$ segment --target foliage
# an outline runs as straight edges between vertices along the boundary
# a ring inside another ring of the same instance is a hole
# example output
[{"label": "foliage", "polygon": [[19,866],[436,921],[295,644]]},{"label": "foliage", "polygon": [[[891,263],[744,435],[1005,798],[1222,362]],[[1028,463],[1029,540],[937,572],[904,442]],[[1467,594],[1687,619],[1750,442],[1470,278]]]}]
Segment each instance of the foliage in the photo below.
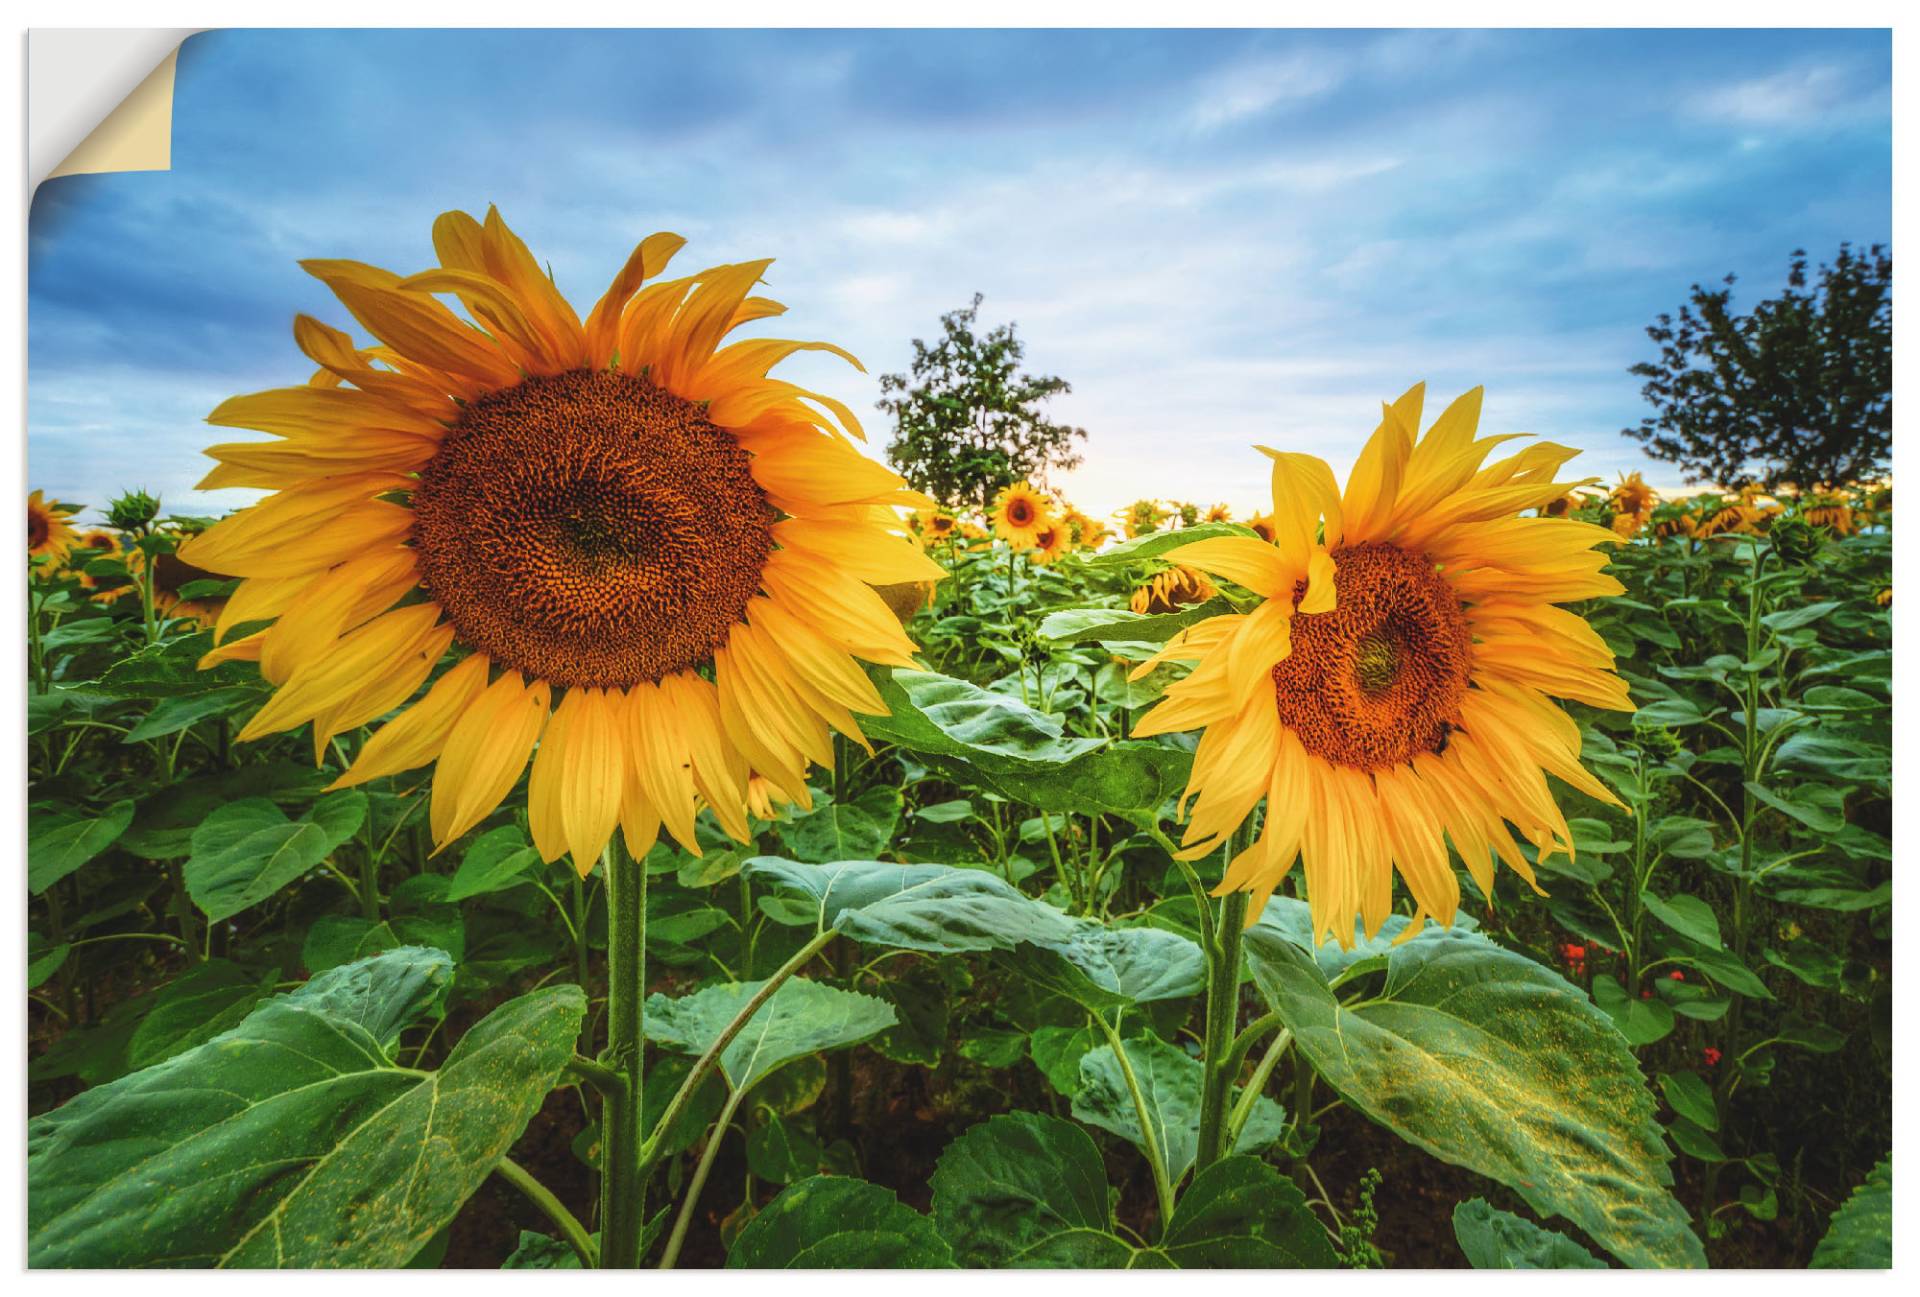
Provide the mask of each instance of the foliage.
[{"label": "foliage", "polygon": [[976,329],[982,296],[976,293],[970,305],[941,316],[943,336],[932,345],[915,338],[911,373],[881,375],[882,398],[877,406],[895,417],[895,434],[887,449],[889,459],[913,487],[948,505],[985,507],[1001,487],[1044,475],[1048,468],[1071,469],[1082,460],[1073,442],[1086,439],[1086,430],[1055,422],[1038,408],[1041,403],[1072,391],[1065,379],[1020,372],[1025,350],[1011,322],[980,334]]},{"label": "foliage", "polygon": [[1794,251],[1783,291],[1741,315],[1732,307],[1732,274],[1718,290],[1695,284],[1676,317],[1663,312],[1645,332],[1659,348],[1659,360],[1635,364],[1630,372],[1647,380],[1641,391],[1655,412],[1622,432],[1645,443],[1651,456],[1680,465],[1689,479],[1737,487],[1756,480],[1771,490],[1784,481],[1806,486],[1866,482],[1878,477],[1889,464],[1892,424],[1891,254],[1878,244],[1861,253],[1843,243],[1831,266],[1819,265],[1816,284],[1809,289],[1807,254]]}]

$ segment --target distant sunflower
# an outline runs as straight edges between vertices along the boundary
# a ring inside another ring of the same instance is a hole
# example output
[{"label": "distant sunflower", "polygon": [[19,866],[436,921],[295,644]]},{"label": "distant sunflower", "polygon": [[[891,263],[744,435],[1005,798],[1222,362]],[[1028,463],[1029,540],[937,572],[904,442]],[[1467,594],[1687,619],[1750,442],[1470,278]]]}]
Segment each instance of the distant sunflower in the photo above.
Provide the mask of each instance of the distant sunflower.
[{"label": "distant sunflower", "polygon": [[1176,547],[1163,557],[1227,578],[1267,600],[1252,611],[1198,622],[1137,669],[1141,676],[1166,659],[1198,663],[1135,728],[1140,736],[1204,727],[1185,796],[1192,808],[1181,855],[1191,859],[1216,848],[1267,798],[1265,829],[1230,864],[1220,890],[1250,890],[1256,915],[1299,856],[1304,864],[1313,933],[1352,943],[1357,914],[1374,934],[1392,910],[1396,868],[1416,901],[1414,931],[1429,917],[1450,922],[1460,897],[1445,845],[1449,838],[1482,889],[1490,892],[1495,853],[1531,884],[1534,869],[1514,843],[1509,823],[1544,854],[1573,851],[1573,837],[1545,781],[1549,773],[1601,801],[1618,800],[1579,764],[1580,731],[1548,696],[1631,711],[1609,648],[1580,617],[1554,604],[1622,593],[1594,546],[1618,540],[1606,529],[1579,520],[1524,516],[1576,485],[1552,479],[1576,451],[1542,442],[1482,468],[1500,436],[1475,440],[1481,395],[1478,388],[1450,405],[1423,437],[1417,434],[1424,388],[1417,386],[1388,408],[1341,495],[1328,465],[1313,456],[1270,451],[1277,539],[1217,538]]},{"label": "distant sunflower", "polygon": [[1216,503],[1208,509],[1204,517],[1204,522],[1228,522],[1232,520],[1232,514],[1231,507],[1224,503]]},{"label": "distant sunflower", "polygon": [[1130,600],[1130,611],[1142,614],[1168,613],[1205,602],[1217,593],[1216,587],[1204,572],[1189,566],[1175,566],[1157,574],[1133,591]]},{"label": "distant sunflower", "polygon": [[1878,590],[1874,597],[1876,605],[1883,608],[1890,607],[1893,596],[1893,588],[1889,585]]},{"label": "distant sunflower", "polygon": [[1006,486],[995,500],[991,514],[994,533],[1016,550],[1032,549],[1037,542],[1039,532],[1052,522],[1046,498],[1024,481]]},{"label": "distant sunflower", "polygon": [[[848,443],[861,429],[842,402],[766,376],[772,365],[803,349],[850,355],[828,344],[755,339],[719,345],[732,328],[785,309],[751,292],[770,263],[754,260],[649,284],[685,240],[661,233],[642,240],[583,322],[518,237],[490,210],[484,222],[450,211],[433,226],[440,266],[408,278],[353,261],[305,261],[380,345],[362,350],[344,333],[300,315],[294,338],[320,368],[310,385],[229,399],[209,421],[275,433],[280,440],[212,446],[219,465],[201,486],[267,488],[275,493],[188,542],[184,559],[244,579],[219,621],[222,638],[240,623],[277,618],[270,628],[223,644],[204,660],[252,659],[279,689],[239,736],[248,740],[311,723],[317,757],[333,736],[406,708],[366,741],[337,788],[435,762],[429,825],[440,848],[479,824],[527,772],[530,827],[540,854],[588,872],[618,824],[636,855],[647,851],[661,826],[697,855],[694,819],[701,804],[743,842],[749,777],[759,773],[790,800],[808,806],[807,765],[832,766],[831,729],[865,743],[853,714],[886,710],[854,658],[910,666],[913,646],[872,586],[945,575],[903,536],[896,508],[930,504]],[[410,707],[450,647],[463,655]],[[470,323],[437,295],[457,297]]]},{"label": "distant sunflower", "polygon": [[1072,552],[1073,547],[1069,525],[1064,519],[1050,519],[1035,535],[1034,548],[1030,554],[1037,564],[1049,565]]},{"label": "distant sunflower", "polygon": [[1644,519],[1640,514],[1623,512],[1615,514],[1611,521],[1611,530],[1624,540],[1629,540],[1638,534],[1642,527]]},{"label": "distant sunflower", "polygon": [[920,516],[925,535],[932,541],[937,542],[948,540],[956,533],[957,518],[949,511],[942,509],[923,511]]},{"label": "distant sunflower", "polygon": [[42,490],[30,493],[27,504],[27,530],[29,558],[62,558],[75,541],[75,533],[68,521],[78,507],[44,499]]},{"label": "distant sunflower", "polygon": [[1628,474],[1621,474],[1610,495],[1611,500],[1617,513],[1645,516],[1658,501],[1657,493],[1644,479],[1639,470]]},{"label": "distant sunflower", "polygon": [[1857,528],[1854,509],[1847,502],[1825,499],[1801,510],[1800,517],[1810,525],[1826,527],[1837,537],[1849,536]]},{"label": "distant sunflower", "polygon": [[1155,532],[1169,516],[1169,512],[1158,501],[1150,499],[1140,499],[1127,506],[1121,515],[1124,533],[1130,539]]},{"label": "distant sunflower", "polygon": [[1276,531],[1273,516],[1268,514],[1259,514],[1247,520],[1246,524],[1255,534],[1261,540],[1269,544],[1274,542]]},{"label": "distant sunflower", "polygon": [[[90,575],[85,570],[87,565],[97,559],[120,557],[121,548],[118,536],[111,530],[96,528],[78,534],[65,556],[65,565],[76,577],[83,589],[100,590],[102,578]],[[96,593],[92,598],[100,598]]]}]

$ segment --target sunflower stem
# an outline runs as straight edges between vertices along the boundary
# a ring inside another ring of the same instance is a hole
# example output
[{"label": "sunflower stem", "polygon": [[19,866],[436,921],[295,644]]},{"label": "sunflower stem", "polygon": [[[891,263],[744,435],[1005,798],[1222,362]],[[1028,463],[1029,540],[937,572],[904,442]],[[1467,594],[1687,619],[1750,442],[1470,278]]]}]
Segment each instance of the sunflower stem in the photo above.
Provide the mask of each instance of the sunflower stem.
[{"label": "sunflower stem", "polygon": [[[1196,1176],[1225,1155],[1227,1146],[1229,1097],[1237,1064],[1234,1047],[1237,1030],[1242,934],[1249,902],[1249,894],[1237,890],[1221,899],[1218,918],[1206,950],[1208,971],[1199,1143],[1195,1166]],[[1241,846],[1243,830],[1236,830],[1227,837],[1226,858],[1229,864]]]},{"label": "sunflower stem", "polygon": [[602,858],[608,894],[608,1045],[604,1062],[619,1079],[619,1085],[602,1104],[603,1169],[601,1210],[602,1268],[637,1269],[644,1213],[644,1179],[640,1154],[644,1135],[641,1122],[646,884],[645,862],[634,859],[617,833]]}]

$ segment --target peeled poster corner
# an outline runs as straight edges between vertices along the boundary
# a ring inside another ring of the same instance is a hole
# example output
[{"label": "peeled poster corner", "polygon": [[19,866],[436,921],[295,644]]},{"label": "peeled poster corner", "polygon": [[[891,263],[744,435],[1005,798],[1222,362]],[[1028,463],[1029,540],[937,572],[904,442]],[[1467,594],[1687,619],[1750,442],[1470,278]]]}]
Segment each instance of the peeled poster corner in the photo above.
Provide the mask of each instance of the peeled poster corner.
[{"label": "peeled poster corner", "polygon": [[39,29],[30,33],[28,43],[30,166],[34,183],[63,176],[170,170],[174,89],[179,47],[191,29]]}]

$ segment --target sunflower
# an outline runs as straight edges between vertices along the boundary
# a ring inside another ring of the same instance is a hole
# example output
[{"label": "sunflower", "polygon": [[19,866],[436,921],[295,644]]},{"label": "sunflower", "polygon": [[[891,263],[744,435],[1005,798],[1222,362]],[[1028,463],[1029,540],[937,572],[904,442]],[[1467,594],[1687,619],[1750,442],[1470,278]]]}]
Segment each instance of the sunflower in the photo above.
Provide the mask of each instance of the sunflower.
[{"label": "sunflower", "polygon": [[762,821],[772,821],[780,817],[780,808],[791,803],[765,776],[754,774],[747,781],[744,794],[746,809],[751,816]]},{"label": "sunflower", "polygon": [[1823,499],[1818,502],[1801,510],[1800,517],[1810,525],[1826,527],[1837,537],[1849,536],[1856,528],[1855,510],[1847,502],[1830,499]]},{"label": "sunflower", "polygon": [[1247,520],[1246,524],[1255,534],[1259,539],[1269,544],[1273,543],[1276,535],[1274,517],[1269,514],[1258,514]]},{"label": "sunflower", "polygon": [[1646,483],[1638,470],[1628,474],[1621,474],[1617,483],[1609,495],[1617,513],[1644,517],[1652,509],[1658,498],[1654,489]]},{"label": "sunflower", "polygon": [[27,522],[27,540],[30,559],[49,558],[56,560],[63,558],[76,539],[75,533],[68,520],[77,510],[76,506],[43,499],[43,492],[36,490],[28,497]]},{"label": "sunflower", "polygon": [[[121,548],[118,536],[111,530],[96,528],[77,535],[63,558],[66,569],[74,575],[84,590],[100,590],[102,578],[88,574],[84,569],[95,559],[121,557]],[[89,596],[98,600],[100,595]]]},{"label": "sunflower", "polygon": [[1205,573],[1192,567],[1175,566],[1157,574],[1144,584],[1134,590],[1130,599],[1130,611],[1141,614],[1174,612],[1181,608],[1203,603],[1217,593],[1216,588]]},{"label": "sunflower", "polygon": [[1066,519],[1075,545],[1081,549],[1095,549],[1111,535],[1110,529],[1103,523],[1092,518],[1075,508],[1068,514]]},{"label": "sunflower", "polygon": [[1644,521],[1643,516],[1636,513],[1622,512],[1614,515],[1610,525],[1613,532],[1624,540],[1629,540],[1639,533]]},{"label": "sunflower", "polygon": [[1313,456],[1270,451],[1277,539],[1213,538],[1174,548],[1163,557],[1231,580],[1266,599],[1250,613],[1214,617],[1190,627],[1136,670],[1136,678],[1166,659],[1198,663],[1135,728],[1141,737],[1205,726],[1183,802],[1191,808],[1181,856],[1192,859],[1223,844],[1266,796],[1265,829],[1230,862],[1220,891],[1250,890],[1254,915],[1301,857],[1314,932],[1351,944],[1357,914],[1374,934],[1391,911],[1396,867],[1413,894],[1416,932],[1428,917],[1450,922],[1460,897],[1445,845],[1448,836],[1483,892],[1490,894],[1495,854],[1531,884],[1534,869],[1515,844],[1509,822],[1543,854],[1573,851],[1573,837],[1546,784],[1547,773],[1604,802],[1619,801],[1579,764],[1580,731],[1548,695],[1613,709],[1632,710],[1609,648],[1582,619],[1554,604],[1622,593],[1595,545],[1618,542],[1610,530],[1575,519],[1523,516],[1577,486],[1552,479],[1576,451],[1543,442],[1481,467],[1500,437],[1475,438],[1482,392],[1461,396],[1419,437],[1423,386],[1386,408],[1342,495],[1327,464]]},{"label": "sunflower", "polygon": [[1204,517],[1204,522],[1230,522],[1232,518],[1231,506],[1224,503],[1217,503],[1208,509]]},{"label": "sunflower", "polygon": [[1026,482],[1016,482],[1003,489],[994,501],[990,514],[994,534],[1016,550],[1031,549],[1036,543],[1039,531],[1050,522],[1050,512],[1046,498]]},{"label": "sunflower", "polygon": [[1155,532],[1161,523],[1169,516],[1169,512],[1156,500],[1142,499],[1132,503],[1119,515],[1122,521],[1124,533],[1128,539]]},{"label": "sunflower", "polygon": [[[156,561],[153,593],[155,610],[163,616],[188,620],[203,628],[211,629],[218,625],[227,603],[226,599],[184,598],[181,592],[191,583],[221,580],[220,574],[189,563],[177,553],[161,553]],[[127,553],[128,572],[136,577],[144,570],[144,555],[137,547]]]},{"label": "sunflower", "polygon": [[1049,565],[1072,552],[1072,534],[1066,519],[1050,519],[1036,534],[1031,556],[1036,564]]},{"label": "sunflower", "polygon": [[923,533],[930,542],[941,542],[951,539],[955,533],[958,519],[949,511],[944,509],[935,509],[917,514]]},{"label": "sunflower", "polygon": [[1893,586],[1889,585],[1878,590],[1874,597],[1876,605],[1883,608],[1890,607],[1893,595]]},{"label": "sunflower", "polygon": [[[297,316],[295,340],[321,368],[309,385],[229,399],[209,422],[274,432],[281,440],[217,445],[206,487],[250,486],[275,492],[188,542],[183,559],[244,579],[219,621],[222,640],[239,624],[277,618],[270,628],[223,643],[202,662],[253,659],[278,690],[240,735],[249,740],[311,723],[317,757],[332,737],[406,707],[365,742],[335,788],[437,762],[428,822],[439,849],[479,824],[527,772],[530,824],[540,854],[588,872],[618,825],[636,856],[647,851],[661,826],[696,855],[695,812],[704,804],[729,834],[745,842],[747,782],[756,773],[804,807],[808,763],[832,766],[831,729],[865,744],[854,714],[886,711],[856,659],[910,666],[913,646],[872,586],[945,575],[904,536],[895,508],[931,504],[849,443],[860,426],[842,402],[766,376],[772,365],[800,350],[844,351],[828,344],[755,339],[719,345],[732,328],[785,309],[751,293],[770,263],[753,260],[649,284],[685,240],[659,233],[640,242],[583,322],[495,210],[483,222],[449,211],[433,227],[439,266],[407,278],[350,260],[304,262],[379,344],[362,350],[343,331]],[[459,660],[433,680],[450,648]],[[457,297],[469,320],[438,298]]]}]

